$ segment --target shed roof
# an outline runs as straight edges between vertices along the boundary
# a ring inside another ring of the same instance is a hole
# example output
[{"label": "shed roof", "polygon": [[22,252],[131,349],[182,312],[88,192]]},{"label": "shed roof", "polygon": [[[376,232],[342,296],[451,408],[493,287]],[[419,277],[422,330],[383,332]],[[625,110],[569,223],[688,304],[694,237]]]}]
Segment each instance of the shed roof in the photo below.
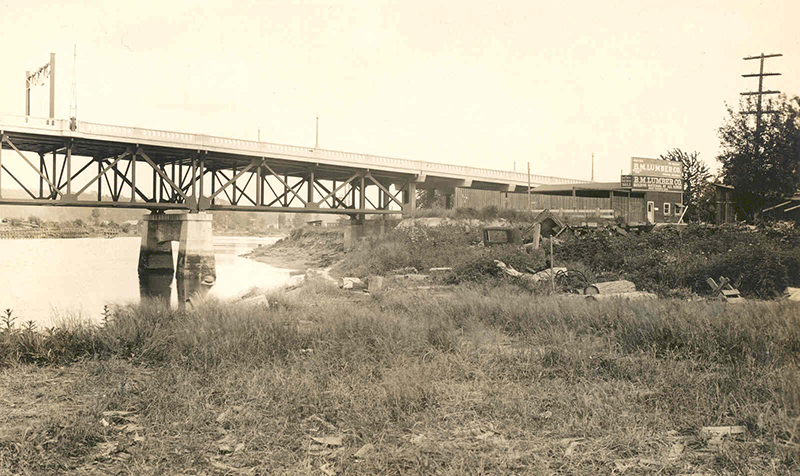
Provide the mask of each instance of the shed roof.
[{"label": "shed roof", "polygon": [[573,190],[587,190],[608,191],[619,190],[630,191],[632,188],[625,188],[621,187],[620,182],[590,182],[588,183],[564,184],[547,184],[538,186],[531,189],[531,193],[546,193],[569,192]]}]

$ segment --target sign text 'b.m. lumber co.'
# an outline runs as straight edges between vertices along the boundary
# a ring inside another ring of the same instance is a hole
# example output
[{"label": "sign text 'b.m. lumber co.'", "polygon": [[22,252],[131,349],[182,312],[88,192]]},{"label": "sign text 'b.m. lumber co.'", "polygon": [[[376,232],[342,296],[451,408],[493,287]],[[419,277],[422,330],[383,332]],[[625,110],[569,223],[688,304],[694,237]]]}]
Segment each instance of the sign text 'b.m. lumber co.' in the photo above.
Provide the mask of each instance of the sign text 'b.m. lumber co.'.
[{"label": "sign text 'b.m. lumber co.'", "polygon": [[682,180],[678,178],[654,177],[649,176],[627,175],[621,175],[621,186],[624,188],[629,188],[643,190],[683,191]]},{"label": "sign text 'b.m. lumber co.'", "polygon": [[667,160],[631,157],[631,175],[621,175],[621,187],[644,190],[683,191],[682,174],[684,165],[680,162],[668,161]]},{"label": "sign text 'b.m. lumber co.'", "polygon": [[631,175],[638,176],[660,177],[682,179],[683,163],[676,161],[671,161],[660,159],[656,159],[633,157],[631,159]]}]

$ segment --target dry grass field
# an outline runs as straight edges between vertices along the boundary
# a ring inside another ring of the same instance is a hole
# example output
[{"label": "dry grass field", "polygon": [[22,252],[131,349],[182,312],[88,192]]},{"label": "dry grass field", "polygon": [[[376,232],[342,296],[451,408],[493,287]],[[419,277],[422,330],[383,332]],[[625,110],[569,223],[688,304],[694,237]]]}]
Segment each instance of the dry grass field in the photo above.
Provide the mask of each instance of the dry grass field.
[{"label": "dry grass field", "polygon": [[[152,302],[114,310],[104,326],[73,325],[42,334],[12,326],[0,334],[0,474],[453,474],[663,474],[797,474],[800,470],[800,305],[786,302],[749,302],[740,306],[708,301],[586,302],[578,298],[535,296],[511,286],[464,285],[440,294],[394,288],[368,297],[312,282],[294,295],[273,294],[271,307],[207,302],[190,311],[170,310]],[[745,432],[713,438],[702,427],[742,426]]]}]

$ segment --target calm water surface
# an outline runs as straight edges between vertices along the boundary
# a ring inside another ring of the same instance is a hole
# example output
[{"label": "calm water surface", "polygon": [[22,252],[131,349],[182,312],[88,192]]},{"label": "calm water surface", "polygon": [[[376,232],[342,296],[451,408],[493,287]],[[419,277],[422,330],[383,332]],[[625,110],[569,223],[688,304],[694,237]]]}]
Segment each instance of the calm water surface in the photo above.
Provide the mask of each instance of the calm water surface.
[{"label": "calm water surface", "polygon": [[[0,240],[0,310],[12,308],[19,324],[31,319],[41,326],[46,326],[63,317],[75,317],[98,320],[106,303],[138,303],[140,294],[137,266],[141,239],[137,237],[122,237],[112,239],[100,238],[21,240]],[[289,279],[289,271],[239,257],[259,245],[271,244],[279,238],[233,237],[215,237],[214,242],[217,273],[217,282],[208,295],[220,298],[235,297],[255,286],[268,288],[281,285]],[[178,242],[173,242],[173,259],[177,260]],[[177,294],[173,280],[172,301],[177,304]]]}]

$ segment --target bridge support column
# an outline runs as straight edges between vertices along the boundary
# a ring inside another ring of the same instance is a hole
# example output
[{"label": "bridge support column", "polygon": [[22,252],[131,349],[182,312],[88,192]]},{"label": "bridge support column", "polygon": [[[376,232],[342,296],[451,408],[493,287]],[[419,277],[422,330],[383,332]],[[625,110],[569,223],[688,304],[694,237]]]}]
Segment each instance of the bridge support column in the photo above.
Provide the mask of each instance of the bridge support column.
[{"label": "bridge support column", "polygon": [[344,236],[344,248],[348,250],[354,248],[360,239],[366,236],[365,227],[365,218],[363,214],[358,214],[350,216],[350,224],[346,226]]},{"label": "bridge support column", "polygon": [[405,188],[402,193],[403,214],[410,213],[416,210],[416,183],[410,181]]},{"label": "bridge support column", "polygon": [[[177,281],[179,305],[183,305],[194,294],[204,294],[215,284],[216,278],[215,261],[213,247],[212,216],[206,212],[173,214],[155,213],[144,216],[138,271],[139,275],[141,295],[145,297],[157,297],[170,299],[171,295],[170,286],[174,275]],[[173,267],[171,241],[179,241],[177,267]]]},{"label": "bridge support column", "polygon": [[140,287],[140,293],[142,297],[151,297],[165,299],[168,303],[171,298],[171,285],[174,273],[171,237],[174,233],[167,229],[167,222],[155,218],[160,215],[167,216],[163,214],[144,215],[142,224],[140,252],[138,266],[138,272]]},{"label": "bridge support column", "polygon": [[444,200],[444,205],[443,203],[445,209],[450,209],[454,208],[455,202],[454,198],[455,198],[455,188],[445,188],[443,189],[438,189],[435,191],[443,196]]}]

